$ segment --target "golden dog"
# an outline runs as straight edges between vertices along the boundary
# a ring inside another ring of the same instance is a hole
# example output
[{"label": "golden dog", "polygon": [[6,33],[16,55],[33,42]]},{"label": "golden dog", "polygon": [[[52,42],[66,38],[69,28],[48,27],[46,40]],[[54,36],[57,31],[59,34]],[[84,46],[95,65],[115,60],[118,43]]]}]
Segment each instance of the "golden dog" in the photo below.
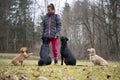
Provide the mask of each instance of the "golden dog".
[{"label": "golden dog", "polygon": [[108,66],[108,62],[104,59],[101,57],[97,55],[96,56],[96,52],[94,48],[89,48],[91,49],[87,49],[88,53],[89,53],[89,57],[90,59],[93,63],[95,65]]},{"label": "golden dog", "polygon": [[10,62],[14,65],[19,65],[21,63],[22,66],[23,64],[23,60],[27,58],[33,54],[31,53],[27,54],[26,50],[27,52],[27,47],[22,47],[20,50],[20,54],[13,58],[14,59]]}]

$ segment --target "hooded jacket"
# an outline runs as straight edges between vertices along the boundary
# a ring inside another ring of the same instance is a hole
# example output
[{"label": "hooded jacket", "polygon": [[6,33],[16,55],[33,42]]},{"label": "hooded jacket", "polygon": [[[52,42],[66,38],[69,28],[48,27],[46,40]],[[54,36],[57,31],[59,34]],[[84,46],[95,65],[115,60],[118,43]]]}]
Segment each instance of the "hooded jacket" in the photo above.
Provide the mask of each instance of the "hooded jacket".
[{"label": "hooded jacket", "polygon": [[51,14],[46,14],[44,17],[43,23],[42,27],[43,27],[42,33],[42,37],[46,37],[50,38],[59,37],[60,36],[61,26],[61,20],[59,15],[58,14],[50,13]]}]

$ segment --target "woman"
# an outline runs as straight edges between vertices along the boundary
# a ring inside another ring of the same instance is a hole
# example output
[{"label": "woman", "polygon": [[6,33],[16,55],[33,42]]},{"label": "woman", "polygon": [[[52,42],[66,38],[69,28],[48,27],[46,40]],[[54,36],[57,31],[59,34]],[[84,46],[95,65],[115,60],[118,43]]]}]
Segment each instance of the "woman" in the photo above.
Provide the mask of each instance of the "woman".
[{"label": "woman", "polygon": [[52,50],[54,54],[54,64],[58,64],[58,39],[60,35],[61,27],[61,23],[60,16],[57,14],[55,14],[55,8],[53,4],[51,4],[47,6],[47,10],[48,12],[45,16],[43,22],[43,26],[42,37],[47,37],[51,40],[49,40],[49,44],[52,43]]}]

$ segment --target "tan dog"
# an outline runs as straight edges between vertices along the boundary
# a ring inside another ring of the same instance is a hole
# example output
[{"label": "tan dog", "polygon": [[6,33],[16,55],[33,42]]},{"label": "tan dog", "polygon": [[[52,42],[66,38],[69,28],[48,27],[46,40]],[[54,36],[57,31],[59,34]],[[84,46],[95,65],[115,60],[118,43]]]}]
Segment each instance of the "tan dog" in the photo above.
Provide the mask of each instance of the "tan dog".
[{"label": "tan dog", "polygon": [[93,63],[95,65],[108,66],[108,62],[104,59],[101,57],[97,55],[96,56],[96,52],[94,48],[89,48],[91,49],[87,49],[87,50],[89,54],[90,59]]},{"label": "tan dog", "polygon": [[27,58],[33,54],[31,53],[27,54],[26,50],[27,52],[27,47],[22,47],[20,50],[20,54],[13,58],[13,59],[11,63],[15,65],[19,65],[21,63],[22,66],[23,64],[23,60]]}]

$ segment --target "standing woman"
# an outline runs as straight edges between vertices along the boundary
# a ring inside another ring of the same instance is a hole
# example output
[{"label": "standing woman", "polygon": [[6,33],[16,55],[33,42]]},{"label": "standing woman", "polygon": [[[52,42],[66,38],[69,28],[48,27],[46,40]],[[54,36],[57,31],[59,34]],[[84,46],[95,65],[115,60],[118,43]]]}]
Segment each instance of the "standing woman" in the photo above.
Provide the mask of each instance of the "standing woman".
[{"label": "standing woman", "polygon": [[58,64],[58,39],[60,35],[61,27],[61,20],[59,15],[57,14],[55,14],[55,8],[53,4],[51,2],[51,4],[47,6],[47,11],[48,11],[44,18],[43,23],[42,37],[47,37],[51,40],[49,40],[49,45],[51,42],[52,46],[52,50],[54,55],[54,64]]}]

